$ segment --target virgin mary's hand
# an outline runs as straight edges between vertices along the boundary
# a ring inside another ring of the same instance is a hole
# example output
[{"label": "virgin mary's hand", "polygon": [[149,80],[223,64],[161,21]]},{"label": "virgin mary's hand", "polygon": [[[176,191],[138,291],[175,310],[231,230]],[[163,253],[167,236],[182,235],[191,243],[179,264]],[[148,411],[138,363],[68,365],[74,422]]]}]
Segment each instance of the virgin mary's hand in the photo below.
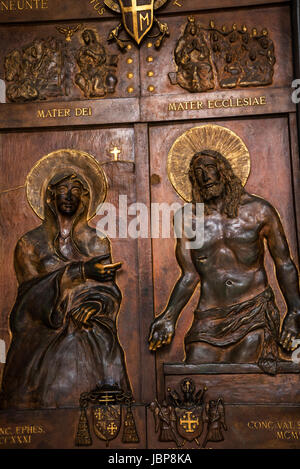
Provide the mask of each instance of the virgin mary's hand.
[{"label": "virgin mary's hand", "polygon": [[91,320],[95,315],[96,314],[100,312],[101,308],[100,304],[91,302],[92,303],[86,303],[80,306],[71,313],[71,317],[74,323],[79,329],[83,327],[92,327],[92,322]]},{"label": "virgin mary's hand", "polygon": [[84,263],[83,268],[84,266],[84,273],[87,278],[102,282],[109,281],[114,281],[116,271],[121,268],[122,264],[121,263],[109,264],[101,264],[102,256],[99,257],[96,257]]}]

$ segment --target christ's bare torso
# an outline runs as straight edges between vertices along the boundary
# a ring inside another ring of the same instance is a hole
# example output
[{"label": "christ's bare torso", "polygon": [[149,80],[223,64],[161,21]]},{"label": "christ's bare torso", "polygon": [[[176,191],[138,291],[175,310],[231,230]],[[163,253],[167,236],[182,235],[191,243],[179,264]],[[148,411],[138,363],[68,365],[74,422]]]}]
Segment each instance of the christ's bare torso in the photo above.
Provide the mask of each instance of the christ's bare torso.
[{"label": "christ's bare torso", "polygon": [[264,200],[248,194],[244,194],[237,218],[228,218],[215,211],[211,215],[205,216],[204,229],[204,244],[201,248],[190,251],[192,260],[201,280],[201,292],[198,309],[205,310],[217,307],[223,307],[242,302],[253,297],[266,289],[268,283],[267,276],[264,266],[264,230],[267,214],[267,206]]},{"label": "christ's bare torso", "polygon": [[[224,183],[226,170],[228,179],[231,171],[218,168],[217,159],[222,157],[211,154],[207,153],[195,154],[191,163],[189,176],[192,184],[194,200],[204,200],[206,214],[204,218],[204,240],[202,247],[194,248],[190,246],[196,241],[191,231],[197,221],[197,209],[188,219],[186,237],[182,238],[177,232],[176,259],[181,271],[181,275],[174,286],[166,308],[152,323],[149,336],[150,350],[156,350],[171,343],[179,316],[200,282],[200,296],[197,315],[197,320],[201,321],[201,312],[212,309],[238,305],[259,295],[267,289],[268,279],[264,264],[265,252],[269,251],[274,263],[277,281],[287,306],[287,313],[283,322],[280,343],[286,350],[293,350],[293,342],[300,330],[300,303],[299,280],[297,269],[291,257],[288,244],[280,218],[272,205],[264,199],[241,190],[236,180],[230,185]],[[209,362],[214,363],[218,361],[256,362],[260,352],[263,330],[258,330],[247,334],[245,338],[233,348],[211,346],[203,343],[199,346],[186,343],[191,350],[185,349],[187,360],[194,363]],[[178,214],[185,215],[183,208]],[[175,231],[180,226],[175,223]],[[234,207],[235,197],[238,204]],[[232,182],[235,177],[231,175]]]}]

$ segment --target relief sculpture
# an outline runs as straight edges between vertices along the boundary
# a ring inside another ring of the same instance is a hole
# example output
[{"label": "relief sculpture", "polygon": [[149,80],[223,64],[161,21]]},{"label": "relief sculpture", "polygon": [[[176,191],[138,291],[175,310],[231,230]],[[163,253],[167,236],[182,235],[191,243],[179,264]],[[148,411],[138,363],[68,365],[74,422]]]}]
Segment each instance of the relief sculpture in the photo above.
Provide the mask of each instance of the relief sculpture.
[{"label": "relief sculpture", "polygon": [[205,409],[205,420],[207,423],[207,429],[204,441],[202,447],[205,448],[208,442],[219,442],[224,440],[224,436],[223,431],[227,431],[227,426],[225,420],[225,408],[224,403],[222,397],[217,400],[211,400],[206,404]]},{"label": "relief sculpture", "polygon": [[259,33],[256,27],[249,31],[245,24],[240,28],[234,23],[230,29],[225,25],[219,30],[211,20],[208,28],[203,26],[193,17],[189,17],[184,32],[177,42],[174,53],[177,72],[170,72],[169,77],[172,84],[177,84],[191,92],[201,92],[216,89],[230,89],[238,87],[264,86],[272,84],[276,60],[273,42],[266,27]]},{"label": "relief sculpture", "polygon": [[178,42],[175,51],[175,61],[178,67],[177,79],[180,86],[193,92],[200,92],[214,89],[214,78],[212,64],[210,55],[210,51],[205,38],[194,18],[190,18],[183,35]]},{"label": "relief sculpture", "polygon": [[226,89],[234,88],[237,86],[243,87],[256,86],[264,86],[272,84],[274,69],[274,65],[276,61],[274,53],[274,45],[270,37],[267,29],[263,29],[260,34],[255,27],[250,33],[244,24],[240,31],[235,23],[229,31],[224,27],[221,31],[216,28],[213,22],[210,23],[210,41],[213,60],[215,64],[220,88]]},{"label": "relief sculpture", "polygon": [[63,42],[52,37],[47,39],[38,39],[20,49],[15,49],[8,54],[4,60],[5,79],[7,83],[7,97],[10,102],[23,102],[40,100],[44,100],[48,97],[59,96],[63,96],[64,58],[65,50]]},{"label": "relief sculpture", "polygon": [[[61,97],[75,97],[79,89],[85,98],[101,98],[114,93],[118,80],[116,75],[118,62],[118,56],[108,54],[100,40],[96,30],[84,28],[80,24],[75,28],[56,27],[57,31],[65,36],[65,41],[52,37],[45,39],[36,39],[31,43],[21,48],[12,50],[4,59],[5,79],[7,83],[6,97],[11,102],[20,102],[43,101]],[[80,37],[82,44],[77,46],[71,45],[72,37],[81,30]]]},{"label": "relief sculpture", "polygon": [[[117,386],[103,385],[96,388],[89,392],[82,393],[79,400],[81,411],[75,441],[75,446],[89,446],[93,444],[88,417],[88,409],[90,402],[93,406],[91,410],[92,416],[94,433],[99,439],[105,441],[108,448],[109,442],[118,437],[123,421],[123,430],[122,443],[139,443],[139,438],[132,408],[133,397],[130,391],[124,392]],[[125,406],[126,414],[124,420],[122,414]]]},{"label": "relief sculpture", "polygon": [[93,30],[85,29],[82,34],[82,39],[84,44],[79,50],[76,56],[76,59],[80,72],[75,75],[75,82],[83,92],[86,98],[97,97],[102,97],[109,93],[114,93],[117,82],[117,78],[114,72],[117,66],[118,59],[118,55],[107,55],[104,47],[100,42]]},{"label": "relief sculpture", "polygon": [[112,263],[110,241],[105,236],[101,237],[87,222],[95,215],[98,206],[105,200],[107,189],[106,177],[100,165],[91,155],[75,150],[58,150],[39,160],[28,176],[26,182],[27,197],[31,207],[42,220],[41,225],[21,237],[15,249],[14,265],[19,286],[17,298],[10,316],[10,327],[12,338],[3,375],[1,395],[1,408],[52,408],[78,405],[80,394],[105,385],[106,390],[117,388],[124,393],[130,393],[131,389],[126,369],[124,354],[118,339],[116,322],[122,298],[121,292],[115,280],[117,270],[121,268],[121,263]]},{"label": "relief sculpture", "polygon": [[[154,11],[165,5],[168,0],[139,0],[137,4],[137,0],[104,0],[104,4],[110,9],[117,13],[122,13],[122,22],[110,31],[108,38],[108,41],[115,41],[120,49],[125,52],[128,40],[119,38],[121,31],[125,29],[129,36],[139,45],[145,36],[151,37],[156,39],[154,45],[158,50],[160,47],[165,37],[170,35],[167,23],[159,21],[154,15]],[[152,29],[153,30],[155,25],[159,33],[149,34]]]},{"label": "relief sculpture", "polygon": [[[198,446],[205,448],[208,442],[219,442],[224,440],[223,430],[227,431],[227,426],[225,420],[225,406],[223,398],[211,399],[204,402],[205,393],[207,392],[207,387],[205,386],[196,392],[196,387],[193,380],[189,378],[184,378],[180,384],[182,398],[176,390],[169,388],[167,389],[168,393],[167,399],[160,404],[157,399],[150,404],[150,409],[153,414],[155,426],[155,432],[159,434],[159,442],[175,442],[178,448],[182,448],[187,442],[192,443],[194,440]],[[205,437],[201,438],[204,433]]]},{"label": "relief sculpture", "polygon": [[[176,257],[182,273],[173,289],[167,307],[152,323],[149,340],[151,350],[156,350],[172,341],[179,315],[200,283],[200,296],[193,323],[185,338],[185,364],[215,363],[255,363],[266,373],[276,375],[280,345],[288,353],[296,348],[295,340],[300,332],[300,300],[298,271],[291,257],[288,244],[281,221],[274,207],[264,199],[249,193],[244,188],[250,169],[250,158],[248,150],[240,138],[230,130],[216,125],[208,125],[191,129],[176,140],[169,153],[168,168],[170,180],[178,194],[187,202],[192,202],[194,208],[189,220],[191,226],[196,222],[195,204],[204,202],[204,238],[202,247],[191,249],[188,244],[190,236],[183,229],[183,238],[178,237],[176,247]],[[266,245],[275,264],[277,280],[287,306],[287,311],[281,328],[280,316],[264,265]]]}]

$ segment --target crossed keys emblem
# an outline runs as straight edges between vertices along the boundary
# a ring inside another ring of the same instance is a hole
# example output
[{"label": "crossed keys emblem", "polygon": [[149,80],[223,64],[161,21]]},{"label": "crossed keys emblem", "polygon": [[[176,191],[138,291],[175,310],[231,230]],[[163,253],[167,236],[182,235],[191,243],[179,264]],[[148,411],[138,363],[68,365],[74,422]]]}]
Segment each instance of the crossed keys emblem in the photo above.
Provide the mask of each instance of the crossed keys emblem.
[{"label": "crossed keys emblem", "polygon": [[169,30],[167,24],[159,21],[154,15],[154,11],[162,7],[168,0],[104,0],[104,4],[109,8],[118,13],[121,13],[123,22],[121,23],[109,33],[108,40],[116,42],[121,50],[125,50],[127,46],[126,41],[119,38],[120,33],[124,29],[135,42],[139,45],[143,39],[150,31],[155,24],[158,29],[158,33],[148,37],[156,38],[155,45],[156,49],[160,47],[165,36],[169,36]]}]

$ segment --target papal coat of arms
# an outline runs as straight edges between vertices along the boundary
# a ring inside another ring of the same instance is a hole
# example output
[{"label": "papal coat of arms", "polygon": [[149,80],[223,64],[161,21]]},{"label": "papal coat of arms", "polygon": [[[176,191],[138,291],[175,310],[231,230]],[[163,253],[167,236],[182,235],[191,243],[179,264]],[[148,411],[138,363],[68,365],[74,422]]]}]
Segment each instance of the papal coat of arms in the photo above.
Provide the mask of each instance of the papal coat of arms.
[{"label": "papal coat of arms", "polygon": [[122,14],[123,23],[120,24],[110,32],[108,39],[116,41],[121,50],[125,50],[127,46],[126,47],[125,41],[119,38],[119,35],[124,28],[133,40],[139,45],[143,39],[150,31],[155,24],[158,29],[158,33],[151,36],[151,37],[156,38],[155,47],[159,48],[165,36],[169,36],[169,30],[167,24],[158,20],[154,15],[154,11],[162,7],[168,0],[103,0],[106,6],[116,12]]},{"label": "papal coat of arms", "polygon": [[154,0],[144,0],[138,4],[138,0],[118,0],[122,11],[123,23],[124,26],[129,35],[139,44],[145,35],[149,32],[152,27],[154,14],[153,15]]}]

